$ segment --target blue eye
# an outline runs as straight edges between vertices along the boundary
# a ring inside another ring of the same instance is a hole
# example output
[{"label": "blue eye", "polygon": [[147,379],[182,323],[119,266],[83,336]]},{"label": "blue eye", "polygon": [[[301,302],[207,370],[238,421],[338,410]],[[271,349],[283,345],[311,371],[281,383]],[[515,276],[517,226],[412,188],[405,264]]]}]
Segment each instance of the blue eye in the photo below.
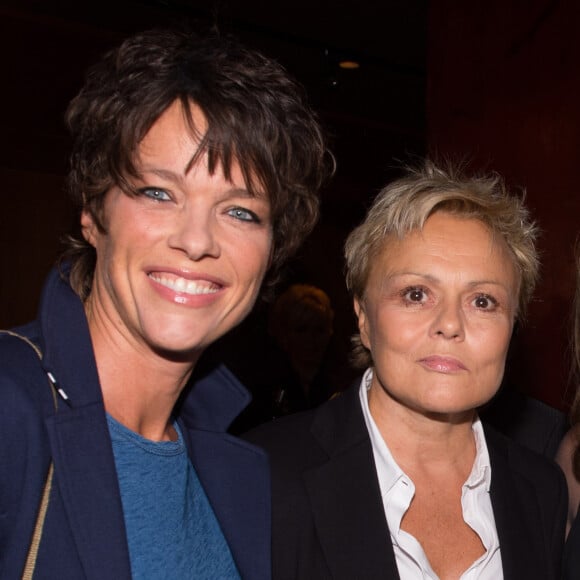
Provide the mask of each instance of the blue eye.
[{"label": "blue eye", "polygon": [[232,217],[236,219],[241,221],[248,222],[261,223],[260,218],[253,212],[247,209],[239,207],[230,208],[227,213]]},{"label": "blue eye", "polygon": [[139,194],[152,199],[159,201],[168,201],[171,199],[168,193],[164,190],[159,188],[151,187],[143,188],[137,190]]}]

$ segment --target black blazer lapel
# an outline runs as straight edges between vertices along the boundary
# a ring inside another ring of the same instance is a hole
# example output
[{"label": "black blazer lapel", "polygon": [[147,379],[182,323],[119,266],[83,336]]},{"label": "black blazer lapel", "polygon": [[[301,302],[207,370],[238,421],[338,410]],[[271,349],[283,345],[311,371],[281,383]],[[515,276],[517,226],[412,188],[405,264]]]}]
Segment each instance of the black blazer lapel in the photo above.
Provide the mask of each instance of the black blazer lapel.
[{"label": "black blazer lapel", "polygon": [[318,413],[313,424],[313,434],[329,455],[328,461],[305,472],[304,479],[321,545],[333,578],[346,580],[365,579],[398,579],[399,577],[383,506],[370,442],[358,398],[358,389],[351,389],[332,405],[323,406]]},{"label": "black blazer lapel", "polygon": [[550,555],[546,552],[546,540],[543,536],[544,530],[540,524],[543,519],[538,503],[538,497],[532,484],[518,473],[511,464],[507,446],[496,438],[495,434],[486,428],[486,440],[489,451],[492,471],[491,498],[495,521],[499,539],[504,576],[504,580],[535,580],[547,580],[552,578]]}]

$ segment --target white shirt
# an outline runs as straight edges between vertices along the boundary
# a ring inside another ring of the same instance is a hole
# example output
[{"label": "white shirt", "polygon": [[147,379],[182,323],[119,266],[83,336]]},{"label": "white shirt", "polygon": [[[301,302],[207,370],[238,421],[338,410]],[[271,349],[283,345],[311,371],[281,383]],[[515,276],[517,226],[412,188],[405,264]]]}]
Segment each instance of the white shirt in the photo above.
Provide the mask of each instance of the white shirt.
[{"label": "white shirt", "polygon": [[[415,487],[412,481],[396,463],[380,433],[369,411],[367,392],[372,380],[372,369],[368,369],[362,379],[359,393],[364,418],[371,442],[385,514],[401,580],[438,580],[438,577],[431,567],[422,547],[415,537],[400,528],[401,521],[410,504],[415,492]],[[461,575],[461,580],[503,580],[503,574],[498,536],[489,493],[491,481],[491,465],[481,422],[478,418],[472,423],[476,446],[476,456],[472,470],[462,489],[462,505],[464,521],[478,534],[486,551]]]}]

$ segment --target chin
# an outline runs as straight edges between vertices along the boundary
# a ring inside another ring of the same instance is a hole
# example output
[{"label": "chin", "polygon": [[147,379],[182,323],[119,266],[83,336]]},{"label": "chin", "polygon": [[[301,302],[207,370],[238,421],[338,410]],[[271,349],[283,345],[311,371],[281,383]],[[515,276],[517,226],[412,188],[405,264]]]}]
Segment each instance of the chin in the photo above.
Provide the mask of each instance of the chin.
[{"label": "chin", "polygon": [[206,347],[198,342],[192,344],[191,342],[187,343],[183,340],[174,342],[166,340],[164,341],[159,341],[151,345],[151,350],[163,358],[177,362],[196,362],[200,355],[202,354]]},{"label": "chin", "polygon": [[182,332],[165,333],[161,336],[151,336],[149,343],[152,350],[159,353],[164,353],[168,354],[173,353],[177,355],[195,352],[202,350],[211,342],[204,337],[196,337],[194,332],[180,331]]}]

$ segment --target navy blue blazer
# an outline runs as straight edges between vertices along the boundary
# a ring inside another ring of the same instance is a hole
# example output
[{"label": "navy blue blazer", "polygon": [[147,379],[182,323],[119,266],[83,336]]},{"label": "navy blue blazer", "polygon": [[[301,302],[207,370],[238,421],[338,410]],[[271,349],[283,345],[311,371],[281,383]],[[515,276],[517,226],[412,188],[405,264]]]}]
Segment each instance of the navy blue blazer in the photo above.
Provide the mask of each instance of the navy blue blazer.
[{"label": "navy blue blazer", "polygon": [[[52,272],[44,289],[38,321],[17,330],[39,344],[44,354],[42,366],[32,348],[17,338],[0,333],[0,553],[0,579],[21,578],[49,465],[53,459],[55,473],[45,525],[38,555],[35,577],[58,580],[103,579],[130,580],[131,572],[119,488],[98,375],[82,303],[57,272]],[[242,578],[264,580],[271,578],[270,537],[270,484],[267,458],[262,450],[225,432],[231,422],[249,401],[250,395],[225,368],[221,367],[204,376],[185,392],[177,411],[177,419],[183,431],[190,457],[220,524]],[[70,399],[70,405],[59,398],[56,413],[46,371],[51,372]]]},{"label": "navy blue blazer", "polygon": [[[399,576],[383,506],[370,440],[355,387],[314,410],[283,418],[253,430],[246,437],[269,452],[272,467],[273,539],[273,580],[331,579],[336,580],[398,580]],[[499,540],[505,580],[554,580],[558,578],[564,540],[567,494],[563,474],[553,462],[520,446],[491,429],[484,427],[492,470],[490,494]]]}]

